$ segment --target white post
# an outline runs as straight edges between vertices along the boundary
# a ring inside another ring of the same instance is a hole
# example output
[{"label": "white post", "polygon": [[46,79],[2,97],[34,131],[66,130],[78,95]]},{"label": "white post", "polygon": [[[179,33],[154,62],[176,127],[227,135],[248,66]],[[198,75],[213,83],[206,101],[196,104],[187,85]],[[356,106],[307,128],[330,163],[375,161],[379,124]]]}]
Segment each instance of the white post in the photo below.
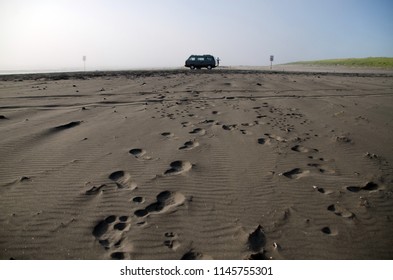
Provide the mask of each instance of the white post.
[{"label": "white post", "polygon": [[83,56],[84,67],[84,71],[86,71],[86,66],[85,68],[86,64],[86,56]]}]

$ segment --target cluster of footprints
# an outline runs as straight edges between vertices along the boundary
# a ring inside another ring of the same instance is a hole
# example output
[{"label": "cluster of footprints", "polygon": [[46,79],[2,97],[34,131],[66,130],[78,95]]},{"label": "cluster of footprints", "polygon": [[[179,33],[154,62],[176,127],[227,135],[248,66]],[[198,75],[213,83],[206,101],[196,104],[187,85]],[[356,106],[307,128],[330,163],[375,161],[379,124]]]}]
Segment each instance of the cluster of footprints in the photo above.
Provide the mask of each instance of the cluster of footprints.
[{"label": "cluster of footprints", "polygon": [[[340,217],[347,219],[355,219],[356,215],[344,207],[336,203],[337,204],[332,204],[327,207],[327,210],[331,212]],[[309,170],[304,170],[300,168],[295,168],[279,174],[289,179],[298,179],[309,175],[311,171]],[[376,183],[371,181],[362,186],[349,186],[345,187],[346,191],[355,193],[363,191],[373,191],[379,189],[379,185]],[[314,168],[321,174],[335,174],[335,171],[327,166],[317,163],[309,163],[307,166]],[[298,145],[296,145],[291,148],[292,151],[308,154],[315,153],[313,154],[320,152],[316,149],[311,149]],[[338,234],[337,230],[333,230],[328,226],[324,226],[321,230],[322,233],[333,236]],[[323,194],[327,194],[331,193],[320,187],[314,186],[314,189]],[[325,159],[321,158],[316,158],[320,161],[325,161]],[[317,159],[312,156],[308,156],[309,159]],[[363,202],[363,206],[367,206],[367,201]],[[266,141],[258,140],[263,145]]]},{"label": "cluster of footprints", "polygon": [[[127,242],[125,240],[125,233],[130,230],[132,217],[126,216],[127,215],[121,216],[109,215],[104,219],[99,221],[95,226],[92,232],[93,236],[98,240],[99,244],[109,251],[111,259],[125,259],[128,251],[132,250],[132,246]],[[146,217],[149,215],[165,213],[169,213],[185,202],[185,196],[178,192],[163,191],[157,195],[155,202],[142,209],[134,210],[134,216],[141,218]],[[175,250],[181,245],[177,240],[177,235],[174,233],[165,233],[166,240],[165,240],[164,245],[171,249]],[[141,197],[135,197],[131,200],[138,204],[142,203],[145,200]],[[144,221],[139,221],[138,224],[144,224]]]},{"label": "cluster of footprints", "polygon": [[[123,259],[127,258],[127,253],[133,248],[126,240],[125,233],[129,231],[132,217],[110,215],[98,222],[93,229],[92,234],[103,248],[109,251],[111,259]],[[155,215],[175,211],[177,207],[183,205],[187,198],[181,193],[167,190],[159,193],[156,197],[156,201],[143,208],[135,210],[133,214],[139,220],[137,224],[141,225],[145,223],[142,219],[151,215]],[[136,188],[136,184],[131,179],[131,175],[125,171],[119,170],[110,174],[108,178],[111,182],[103,184],[98,187],[94,186],[84,193],[88,195],[95,195],[111,187],[115,187],[120,189],[126,188],[132,190]],[[168,169],[163,172],[162,176],[180,175],[191,170],[193,166],[191,162],[178,160],[170,163]],[[172,232],[168,232],[164,234],[165,240],[164,245],[170,249],[174,250],[178,249],[180,245],[177,234]],[[154,160],[148,154],[146,150],[139,148],[130,149],[128,153],[138,160]],[[179,147],[179,150],[190,150],[200,145],[196,140],[189,140]],[[136,196],[131,200],[138,205],[144,202],[144,198]],[[194,129],[190,134],[204,135],[205,131],[201,129]],[[173,133],[165,132],[160,134],[168,139],[174,137]]]},{"label": "cluster of footprints", "polygon": [[[132,251],[132,247],[126,239],[126,233],[130,230],[132,217],[110,215],[102,220],[98,221],[93,229],[92,233],[98,242],[109,254],[112,259],[123,259],[127,258],[127,252]],[[133,212],[133,216],[139,220],[137,224],[141,225],[145,223],[143,219],[151,215],[156,215],[164,213],[170,213],[185,203],[186,197],[181,193],[167,190],[159,193],[156,197],[156,201],[143,208],[138,209]],[[251,253],[246,259],[266,259],[264,248],[266,242],[265,233],[260,225],[253,232],[249,234],[247,242],[247,248]],[[111,173],[108,177],[111,181],[111,183],[92,188],[85,193],[89,195],[96,194],[112,184],[119,188],[135,189],[136,185],[131,179],[130,174],[121,170]],[[161,176],[169,176],[178,175],[190,171],[193,166],[191,162],[178,160],[170,163],[168,169],[163,172]],[[163,245],[172,250],[177,250],[180,246],[177,233],[167,232],[164,235],[165,239]],[[186,260],[207,259],[211,259],[211,257],[200,252],[190,249],[180,258]],[[147,154],[146,150],[139,148],[134,148],[129,150],[129,154],[133,156],[138,160],[151,160],[153,158]],[[178,150],[190,150],[200,145],[195,139],[185,142]],[[190,134],[205,135],[205,130],[197,128],[189,132]],[[144,202],[144,198],[137,196],[132,199],[135,204],[140,204]],[[165,132],[160,135],[168,138],[175,137],[171,132]]]},{"label": "cluster of footprints", "polygon": [[134,212],[134,215],[138,217],[145,217],[151,214],[157,214],[169,212],[174,209],[178,206],[182,205],[185,201],[185,196],[182,194],[178,192],[162,191],[164,192],[159,193],[156,198],[156,202],[153,203],[149,205],[143,209],[139,209]]},{"label": "cluster of footprints", "polygon": [[94,228],[92,233],[94,237],[98,240],[99,244],[103,246],[106,250],[110,250],[111,254],[110,253],[111,258],[116,259],[124,259],[126,254],[122,251],[127,251],[132,248],[128,248],[130,243],[124,242],[124,233],[130,229],[130,225],[131,219],[127,216],[122,216],[118,217],[114,215],[111,215],[98,222]]},{"label": "cluster of footprints", "polygon": [[[126,259],[126,252],[132,250],[132,246],[127,242],[125,240],[125,233],[128,232],[131,226],[131,218],[125,215],[119,217],[114,215],[110,215],[96,224],[92,232],[93,236],[97,239],[100,245],[110,252],[110,257],[113,259]],[[138,218],[145,217],[151,214],[158,214],[173,211],[176,207],[182,205],[185,201],[185,196],[177,192],[163,191],[157,195],[157,201],[142,209],[137,210],[133,213]],[[164,245],[171,249],[175,250],[181,245],[177,240],[177,235],[174,233],[165,233],[166,240],[165,240]],[[143,198],[139,197],[134,197],[133,200],[136,203],[143,203]],[[142,224],[145,222],[141,221],[137,224]]]}]

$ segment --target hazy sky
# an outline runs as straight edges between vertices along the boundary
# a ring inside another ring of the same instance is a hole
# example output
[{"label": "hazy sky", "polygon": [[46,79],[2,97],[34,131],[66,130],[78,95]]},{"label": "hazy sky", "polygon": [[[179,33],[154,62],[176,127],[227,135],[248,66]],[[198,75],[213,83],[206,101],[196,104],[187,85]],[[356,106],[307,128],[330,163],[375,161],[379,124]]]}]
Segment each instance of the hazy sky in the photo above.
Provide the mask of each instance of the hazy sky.
[{"label": "hazy sky", "polygon": [[283,63],[295,61],[334,58],[380,56],[393,56],[393,0],[206,0],[15,0],[0,0],[0,70],[65,69],[83,69],[82,55],[87,55],[87,70],[104,69],[166,67],[183,66],[186,58],[191,54],[203,54],[208,53],[221,58],[222,65],[269,65],[269,55],[275,55],[275,63]]}]

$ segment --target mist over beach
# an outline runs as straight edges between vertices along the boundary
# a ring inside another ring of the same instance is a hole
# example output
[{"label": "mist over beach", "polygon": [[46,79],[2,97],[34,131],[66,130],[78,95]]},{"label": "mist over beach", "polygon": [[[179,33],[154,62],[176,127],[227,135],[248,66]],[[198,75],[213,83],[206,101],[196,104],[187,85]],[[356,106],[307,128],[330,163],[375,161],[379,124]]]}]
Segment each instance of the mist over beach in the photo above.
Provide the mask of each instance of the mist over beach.
[{"label": "mist over beach", "polygon": [[[176,67],[183,67],[186,59],[193,54],[210,54],[220,58],[222,66],[270,66],[269,56],[274,54],[274,65],[298,61],[345,58],[384,57],[393,57],[393,40],[391,34],[393,24],[390,12],[393,8],[392,2],[387,0],[369,1],[321,1],[301,0],[297,1],[283,0],[279,1],[251,0],[239,2],[234,0],[196,1],[180,1],[176,0],[162,1],[153,0],[141,1],[127,1],[121,0],[112,2],[87,0],[82,1],[66,0],[51,1],[47,0],[32,1],[20,0],[13,1],[3,0],[0,4],[0,32],[2,39],[0,46],[0,72],[9,71],[74,71],[119,70]],[[82,57],[86,56],[85,64]]]}]

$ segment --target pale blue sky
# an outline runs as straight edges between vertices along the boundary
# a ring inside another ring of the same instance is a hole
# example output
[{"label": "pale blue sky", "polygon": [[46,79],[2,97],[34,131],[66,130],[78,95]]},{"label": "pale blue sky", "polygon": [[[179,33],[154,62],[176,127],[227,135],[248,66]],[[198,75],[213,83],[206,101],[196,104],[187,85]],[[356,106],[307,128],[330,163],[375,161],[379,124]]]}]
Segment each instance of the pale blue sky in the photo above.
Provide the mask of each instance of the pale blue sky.
[{"label": "pale blue sky", "polygon": [[275,63],[283,63],[295,61],[334,58],[381,56],[393,56],[393,1],[389,0],[205,0],[46,0],[0,0],[0,70],[67,69],[83,69],[82,55],[87,55],[87,69],[117,69],[183,66],[186,58],[191,54],[201,54],[208,53],[221,58],[222,65],[269,65],[269,54],[275,55]]}]

